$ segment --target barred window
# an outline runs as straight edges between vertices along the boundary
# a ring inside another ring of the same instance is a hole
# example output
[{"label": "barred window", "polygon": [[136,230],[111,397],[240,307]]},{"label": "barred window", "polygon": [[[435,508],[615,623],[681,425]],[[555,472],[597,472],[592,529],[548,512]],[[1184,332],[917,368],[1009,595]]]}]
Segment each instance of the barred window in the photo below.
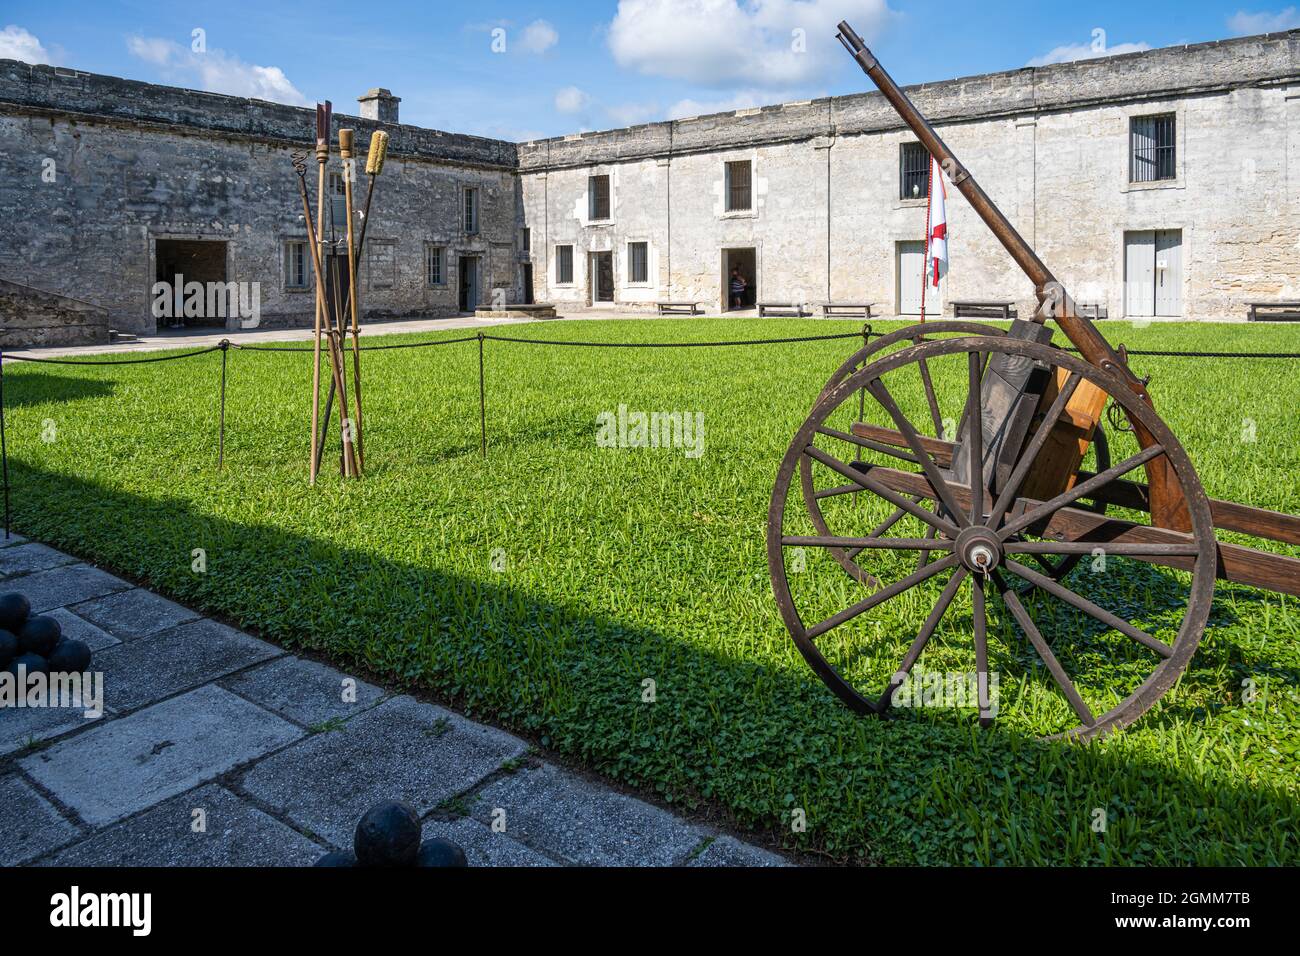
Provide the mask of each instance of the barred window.
[{"label": "barred window", "polygon": [[726,211],[747,211],[752,209],[752,162],[747,160],[741,161],[727,162],[725,170],[726,186]]},{"label": "barred window", "polygon": [[445,284],[445,250],[443,246],[430,245],[426,246],[426,266],[427,284],[431,286],[440,286]]},{"label": "barred window", "polygon": [[1176,178],[1176,114],[1164,114],[1131,118],[1131,162],[1130,181],[1135,183],[1152,182]]},{"label": "barred window", "polygon": [[610,191],[610,177],[607,175],[589,176],[589,220],[607,220],[611,218]]},{"label": "barred window", "polygon": [[648,242],[630,242],[628,246],[628,281],[632,283],[648,283]]},{"label": "barred window", "polygon": [[574,281],[573,274],[573,247],[569,245],[561,245],[556,247],[556,284],[570,284]]},{"label": "barred window", "polygon": [[286,288],[293,289],[304,289],[308,287],[309,275],[307,242],[303,241],[291,241],[285,243],[284,271],[284,283]]},{"label": "barred window", "polygon": [[330,236],[331,230],[336,237],[345,237],[347,228],[346,193],[346,187],[342,173],[332,171],[329,175],[329,184],[328,193],[330,201],[329,221],[323,225],[322,236]]},{"label": "barred window", "polygon": [[905,199],[927,198],[929,194],[929,153],[922,144],[914,142],[902,144],[900,156],[900,198]]}]

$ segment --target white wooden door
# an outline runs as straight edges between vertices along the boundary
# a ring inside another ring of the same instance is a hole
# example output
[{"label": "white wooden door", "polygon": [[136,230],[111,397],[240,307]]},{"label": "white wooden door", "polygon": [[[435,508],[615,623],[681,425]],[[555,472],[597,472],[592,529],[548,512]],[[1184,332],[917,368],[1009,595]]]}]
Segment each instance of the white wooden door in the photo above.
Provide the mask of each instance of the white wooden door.
[{"label": "white wooden door", "polygon": [[1125,233],[1125,314],[1129,317],[1144,317],[1155,315],[1155,231],[1145,230]]},{"label": "white wooden door", "polygon": [[[902,315],[919,315],[921,311],[921,302],[924,262],[924,241],[903,241],[897,243],[897,277],[896,281],[898,313]],[[927,301],[927,314],[940,314],[938,308],[939,303]]]},{"label": "white wooden door", "polygon": [[1154,314],[1158,316],[1178,316],[1182,315],[1181,292],[1183,277],[1181,247],[1181,230],[1157,230],[1155,234],[1154,246],[1155,266]]}]

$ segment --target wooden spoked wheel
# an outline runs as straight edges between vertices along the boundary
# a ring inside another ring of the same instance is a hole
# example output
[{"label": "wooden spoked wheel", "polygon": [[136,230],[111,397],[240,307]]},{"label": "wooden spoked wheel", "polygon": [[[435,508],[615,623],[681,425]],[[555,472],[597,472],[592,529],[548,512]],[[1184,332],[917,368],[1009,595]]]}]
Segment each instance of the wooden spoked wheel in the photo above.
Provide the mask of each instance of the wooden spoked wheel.
[{"label": "wooden spoked wheel", "polygon": [[[767,533],[769,568],[778,608],[801,654],[833,692],[857,712],[883,714],[895,709],[904,684],[935,686],[930,676],[969,675],[974,698],[951,706],[970,707],[986,725],[1001,708],[997,687],[1010,692],[1014,712],[1048,735],[1090,737],[1131,723],[1174,684],[1195,651],[1208,617],[1214,586],[1216,546],[1207,498],[1184,450],[1158,416],[1116,377],[1056,348],[1003,336],[961,336],[903,347],[835,380],[794,438],[781,464],[771,500]],[[1103,391],[1156,438],[1153,446],[1112,451],[1119,459],[1044,501],[1021,495],[1033,482],[1033,466],[1075,390],[1084,382]],[[1034,418],[1016,455],[1004,458],[1002,469],[968,469],[971,479],[957,480],[954,459],[986,461],[982,429],[970,429],[966,447],[925,437],[916,423],[932,416],[961,423],[981,414],[981,387],[992,358],[1032,364],[1061,385],[1050,406]],[[1133,480],[1144,464],[1164,456],[1188,505],[1192,529],[1171,542],[1167,534],[1143,536],[1149,516],[1133,511],[1114,521],[1094,510],[1112,484]],[[1036,560],[1064,562],[1085,560],[1069,578],[1035,567]],[[789,495],[797,471],[817,506],[815,522],[805,494]],[[846,576],[837,552],[860,571]]]}]

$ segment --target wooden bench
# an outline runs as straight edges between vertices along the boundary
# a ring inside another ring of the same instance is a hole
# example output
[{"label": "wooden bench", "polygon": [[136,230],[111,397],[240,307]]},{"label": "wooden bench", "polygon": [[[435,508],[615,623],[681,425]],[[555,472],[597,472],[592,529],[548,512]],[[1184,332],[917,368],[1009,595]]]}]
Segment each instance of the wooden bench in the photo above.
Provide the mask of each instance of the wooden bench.
[{"label": "wooden bench", "polygon": [[698,303],[693,301],[657,301],[658,315],[680,314],[699,315],[702,311]]},{"label": "wooden bench", "polygon": [[951,300],[950,304],[953,310],[953,318],[998,318],[1009,320],[1016,317],[1016,308],[1014,300]]},{"label": "wooden bench", "polygon": [[875,303],[826,302],[821,305],[822,317],[829,318],[834,316],[843,317],[872,318],[872,309]]},{"label": "wooden bench", "polygon": [[1268,302],[1248,302],[1248,321],[1300,321],[1300,301],[1270,301]]},{"label": "wooden bench", "polygon": [[810,317],[811,312],[805,311],[803,303],[770,302],[757,302],[758,316],[763,317],[771,316],[792,317]]}]

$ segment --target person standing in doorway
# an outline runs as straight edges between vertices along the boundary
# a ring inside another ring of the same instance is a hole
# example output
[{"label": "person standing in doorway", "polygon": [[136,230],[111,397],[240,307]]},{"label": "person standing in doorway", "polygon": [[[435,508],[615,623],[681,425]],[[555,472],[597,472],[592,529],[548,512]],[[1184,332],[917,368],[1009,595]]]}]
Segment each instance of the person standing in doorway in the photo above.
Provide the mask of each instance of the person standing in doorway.
[{"label": "person standing in doorway", "polygon": [[731,272],[729,283],[729,291],[731,304],[733,308],[739,308],[743,306],[744,295],[747,288],[747,283],[741,273],[739,266],[734,266]]}]

